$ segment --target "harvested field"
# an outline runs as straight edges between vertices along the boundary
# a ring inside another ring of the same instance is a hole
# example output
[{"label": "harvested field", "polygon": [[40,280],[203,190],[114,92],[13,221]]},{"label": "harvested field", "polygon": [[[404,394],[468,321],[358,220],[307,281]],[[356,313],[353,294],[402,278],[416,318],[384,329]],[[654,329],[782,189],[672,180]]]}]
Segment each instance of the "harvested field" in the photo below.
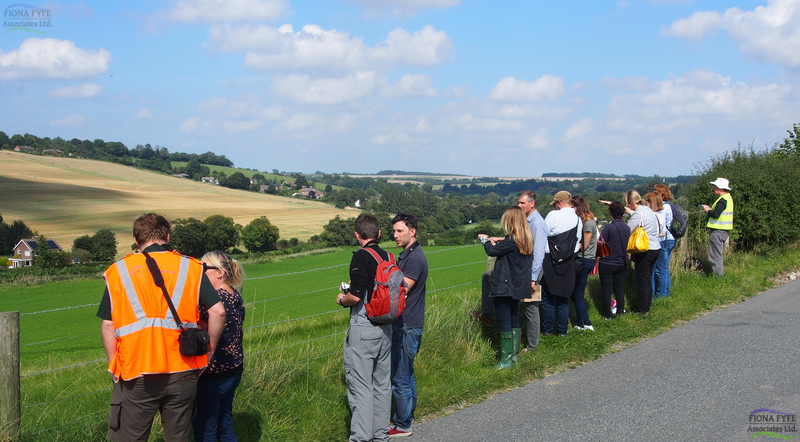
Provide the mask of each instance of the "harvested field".
[{"label": "harvested field", "polygon": [[320,232],[328,220],[338,215],[351,218],[354,214],[320,202],[282,197],[226,188],[165,175],[116,164],[92,160],[30,155],[0,150],[0,213],[7,223],[19,219],[25,222],[30,228],[58,241],[65,249],[70,249],[74,239],[107,228],[117,235],[120,255],[128,252],[131,242],[131,220],[138,214],[151,211],[160,213],[171,220],[192,217],[202,220],[211,215],[219,214],[230,217],[243,226],[259,216],[267,216],[271,222],[279,227],[281,238],[289,239],[295,237],[303,241]]}]

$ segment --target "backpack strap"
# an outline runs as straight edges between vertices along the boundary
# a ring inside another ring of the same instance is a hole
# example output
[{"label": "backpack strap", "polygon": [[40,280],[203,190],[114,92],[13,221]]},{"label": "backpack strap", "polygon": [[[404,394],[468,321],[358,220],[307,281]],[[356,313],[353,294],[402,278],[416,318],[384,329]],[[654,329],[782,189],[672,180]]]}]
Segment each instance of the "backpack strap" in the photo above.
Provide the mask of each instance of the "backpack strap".
[{"label": "backpack strap", "polygon": [[[371,254],[378,264],[379,264],[387,260],[382,259],[378,253],[374,250],[368,247],[363,247],[362,249],[367,251]],[[391,263],[394,263],[394,255],[391,253],[387,253],[389,257],[388,261]]]}]

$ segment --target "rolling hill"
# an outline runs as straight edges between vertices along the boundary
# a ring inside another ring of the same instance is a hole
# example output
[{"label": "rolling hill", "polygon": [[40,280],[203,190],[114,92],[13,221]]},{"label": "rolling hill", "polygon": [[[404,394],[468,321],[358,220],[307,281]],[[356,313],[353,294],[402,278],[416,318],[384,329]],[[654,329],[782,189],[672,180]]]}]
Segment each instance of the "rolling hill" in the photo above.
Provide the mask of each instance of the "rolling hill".
[{"label": "rolling hill", "polygon": [[320,232],[328,220],[338,215],[353,216],[353,212],[344,211],[320,202],[282,197],[226,188],[102,161],[31,155],[3,150],[0,154],[0,213],[6,222],[19,219],[24,221],[30,228],[58,241],[65,249],[70,249],[75,238],[106,228],[117,234],[119,255],[127,253],[132,242],[131,224],[137,214],[151,211],[159,213],[171,220],[192,217],[202,220],[211,215],[219,214],[230,217],[237,223],[243,225],[260,216],[267,216],[280,230],[280,238],[304,240]]}]

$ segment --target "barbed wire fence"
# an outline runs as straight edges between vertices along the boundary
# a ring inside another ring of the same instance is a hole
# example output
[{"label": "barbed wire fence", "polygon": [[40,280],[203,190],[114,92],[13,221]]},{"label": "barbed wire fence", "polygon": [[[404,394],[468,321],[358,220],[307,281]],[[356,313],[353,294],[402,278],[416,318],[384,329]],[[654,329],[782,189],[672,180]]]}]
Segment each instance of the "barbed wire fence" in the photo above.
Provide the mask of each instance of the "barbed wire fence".
[{"label": "barbed wire fence", "polygon": [[[19,356],[17,356],[16,387],[18,396],[7,401],[5,396],[0,397],[3,405],[17,402],[19,411],[47,408],[51,405],[111,392],[112,386],[21,406],[19,387],[21,380],[26,380],[93,365],[100,367],[107,361],[106,356],[72,364],[24,374],[19,373]],[[20,433],[21,415],[9,417],[14,421],[10,426],[7,415],[0,416],[0,430],[4,431],[10,427],[15,433],[7,436],[0,432],[0,439],[34,438],[41,434],[97,419],[107,413],[107,410],[99,410],[65,423],[26,433]],[[262,328],[299,322],[322,317],[348,313],[347,309],[338,308],[334,310],[243,327],[244,332],[253,332]],[[301,346],[345,335],[345,330],[286,344],[279,345],[255,351],[246,349],[245,353],[251,357]],[[333,266],[321,267],[299,271],[248,278],[245,281],[292,276],[345,267],[349,264],[341,264]],[[52,313],[99,306],[98,302],[17,314],[17,327],[19,327],[19,316],[45,315]],[[20,347],[29,347],[84,338],[98,333],[84,333],[67,337],[50,339],[29,343],[19,344],[19,333],[16,338],[17,353]],[[245,304],[251,307],[255,305],[332,290],[338,290],[338,285],[320,289],[256,301]],[[275,370],[288,369],[342,353],[340,350],[324,354],[312,356],[287,364],[274,367]],[[440,293],[481,283],[478,280],[427,291],[428,297],[433,297]],[[429,270],[429,272],[452,269],[486,263],[484,259],[476,262],[463,263]],[[6,391],[14,390],[6,380],[8,376],[4,370],[0,369],[0,381]],[[468,245],[425,252],[430,255],[476,246]],[[341,370],[325,376],[325,378],[342,374]],[[426,314],[431,313],[438,309],[430,309]]]}]

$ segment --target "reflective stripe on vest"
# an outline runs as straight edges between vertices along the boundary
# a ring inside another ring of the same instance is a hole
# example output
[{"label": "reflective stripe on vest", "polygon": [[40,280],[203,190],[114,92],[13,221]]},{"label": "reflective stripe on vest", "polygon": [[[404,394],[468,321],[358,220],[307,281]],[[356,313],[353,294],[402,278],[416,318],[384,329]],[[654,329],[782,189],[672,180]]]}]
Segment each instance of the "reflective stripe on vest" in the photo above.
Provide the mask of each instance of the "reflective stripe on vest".
[{"label": "reflective stripe on vest", "polygon": [[733,200],[729,192],[717,198],[712,207],[712,212],[719,201],[723,199],[726,201],[726,207],[724,212],[722,212],[718,218],[709,218],[707,225],[708,228],[723,230],[733,230]]},{"label": "reflective stripe on vest", "polygon": [[[164,299],[162,290],[155,285],[142,254],[129,255],[113,264],[104,274],[111,303],[111,317],[117,342],[114,356],[109,363],[108,370],[117,378],[125,380],[134,379],[146,374],[175,373],[204,368],[207,364],[207,356],[183,356],[179,350],[179,328]],[[172,293],[173,304],[185,327],[195,327],[199,319],[199,295],[204,275],[201,263],[193,258],[183,257],[178,252],[152,252],[164,277],[167,291]]]},{"label": "reflective stripe on vest", "polygon": [[[147,327],[157,327],[180,330],[171,311],[167,311],[165,318],[148,318],[145,313],[142,307],[137,294],[133,286],[127,266],[122,259],[117,264],[117,270],[125,290],[128,301],[137,319],[137,322],[115,329],[115,333],[118,338],[141,330]],[[185,257],[181,257],[177,281],[171,298],[174,305],[179,305],[182,297],[185,286],[189,268],[189,259]],[[196,324],[183,322],[186,328],[197,328]]]}]

